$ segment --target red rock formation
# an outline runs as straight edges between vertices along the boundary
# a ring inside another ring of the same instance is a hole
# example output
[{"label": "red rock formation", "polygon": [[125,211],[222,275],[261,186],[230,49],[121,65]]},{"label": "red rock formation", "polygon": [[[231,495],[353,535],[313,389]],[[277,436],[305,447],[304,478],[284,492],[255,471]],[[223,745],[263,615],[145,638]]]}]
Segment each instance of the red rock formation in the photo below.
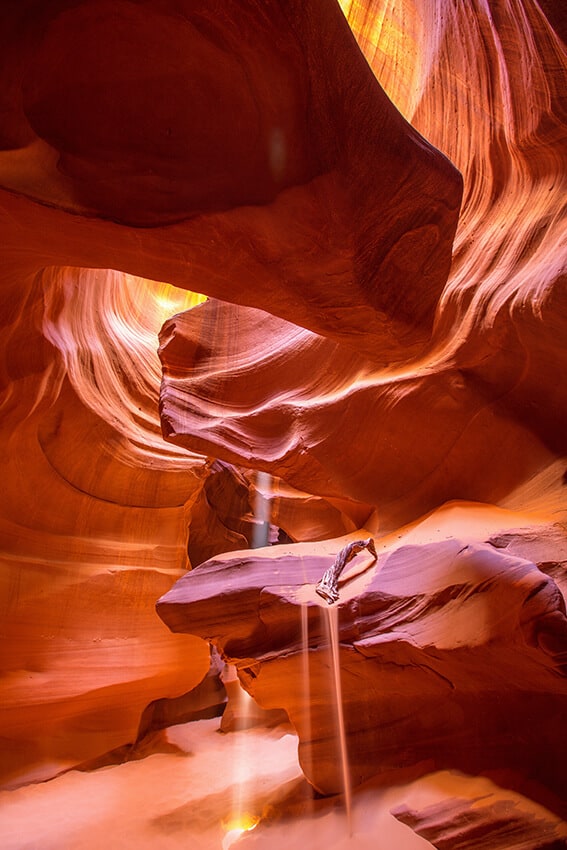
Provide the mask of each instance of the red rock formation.
[{"label": "red rock formation", "polygon": [[220,461],[208,465],[201,490],[197,490],[184,506],[188,532],[188,554],[191,564],[195,566],[219,553],[252,547],[301,540],[320,540],[354,531],[362,519],[366,519],[371,510],[367,507],[340,503],[336,505],[308,493],[300,492],[278,479],[247,473]]},{"label": "red rock formation", "polygon": [[398,819],[412,828],[438,850],[448,850],[457,846],[463,850],[474,850],[480,843],[489,850],[562,850],[567,844],[567,826],[545,811],[525,811],[515,798],[505,802],[489,794],[479,798],[470,800],[459,799],[430,805],[421,810],[410,809],[406,806],[400,806],[392,812]]},{"label": "red rock formation", "polygon": [[[388,3],[388,17],[377,7],[375,15],[364,15],[364,6],[342,4],[377,77],[404,115],[462,170],[465,187],[450,279],[443,293],[438,314],[437,341],[443,351],[429,365],[434,371],[455,364],[468,381],[492,402],[497,398],[504,414],[523,422],[547,447],[564,456],[566,398],[554,375],[566,372],[565,350],[555,342],[565,336],[567,309],[565,279],[565,160],[567,148],[564,93],[567,70],[565,47],[548,24],[536,2],[439,4],[432,16],[427,1]],[[455,123],[439,119],[448,114],[453,114]],[[561,4],[554,4],[558,15],[563,17]],[[419,56],[421,61],[406,61],[411,55]]]},{"label": "red rock formation", "polygon": [[[540,381],[539,396],[546,404],[533,408],[533,424],[517,414],[516,399],[531,408],[530,388],[524,384],[534,354],[517,342],[496,350],[490,360],[495,376],[502,371],[506,380],[485,380],[478,371],[456,364],[422,366],[403,375],[387,376],[367,360],[331,341],[250,308],[208,302],[165,323],[161,336],[161,355],[164,371],[160,404],[164,434],[169,441],[194,451],[220,456],[231,463],[266,470],[298,488],[329,498],[349,498],[356,504],[377,506],[383,528],[393,528],[435,507],[441,501],[456,499],[497,502],[565,450],[563,424],[565,412],[560,399],[563,389],[550,379]],[[420,440],[408,423],[420,421]],[[558,484],[562,469],[554,473]]]},{"label": "red rock formation", "polygon": [[[180,220],[176,226],[148,231],[59,216],[47,218],[48,255],[52,263],[118,268],[240,303],[252,304],[368,349],[377,360],[405,360],[422,346],[429,335],[435,307],[448,272],[462,185],[457,171],[409,126],[386,98],[357,49],[339,9],[321,0],[280,4],[274,0],[260,11],[255,3],[231,0],[220,17],[207,5],[97,0],[72,5],[53,1],[31,30],[10,7],[4,29],[20,46],[18,69],[6,69],[6,83],[19,95],[10,113],[14,134],[35,140],[13,154],[14,142],[7,137],[0,184],[63,209],[113,219],[123,225],[158,225]],[[22,212],[37,243],[39,222],[19,203],[9,216]],[[51,231],[62,225],[61,260]]]},{"label": "red rock formation", "polygon": [[[194,687],[208,671],[208,649],[199,639],[174,641],[152,616],[153,599],[181,575],[186,564],[183,502],[199,481],[201,459],[170,450],[160,438],[157,411],[152,412],[148,402],[157,396],[159,369],[151,323],[161,322],[158,299],[163,289],[131,279],[131,301],[129,334],[115,333],[122,325],[116,295],[124,290],[124,275],[68,270],[44,272],[16,300],[7,269],[2,347],[3,404],[0,428],[3,483],[0,492],[0,531],[2,542],[2,783],[12,785],[49,776],[135,739],[144,707],[157,697],[174,697]],[[178,304],[187,305],[184,293]]]},{"label": "red rock formation", "polygon": [[467,545],[455,539],[421,546],[405,546],[382,553],[376,568],[359,564],[350,580],[345,570],[339,607],[318,602],[313,587],[331,561],[310,546],[300,554],[226,556],[209,562],[183,577],[158,603],[158,613],[173,631],[193,633],[211,641],[238,666],[242,683],[264,708],[284,707],[299,734],[301,764],[309,780],[323,793],[337,793],[343,786],[335,717],[335,695],[329,633],[337,616],[343,704],[351,780],[356,784],[381,774],[396,782],[396,772],[408,767],[434,768],[451,767],[474,773],[493,768],[511,768],[556,790],[563,788],[565,756],[562,728],[567,701],[567,625],[565,602],[555,583],[532,564],[487,545]]},{"label": "red rock formation", "polygon": [[[208,654],[205,644],[188,638],[185,649],[156,622],[151,603],[186,566],[187,523],[196,526],[189,542],[196,560],[219,549],[229,535],[221,527],[232,506],[212,512],[216,540],[202,544],[211,515],[199,499],[215,490],[204,459],[164,445],[157,422],[158,365],[153,342],[162,319],[192,303],[154,280],[261,307],[371,351],[377,361],[407,360],[429,337],[435,308],[447,275],[462,185],[456,169],[416,133],[389,102],[365,63],[338,8],[323,2],[224,3],[222,16],[207,3],[31,1],[2,4],[0,88],[0,216],[3,244],[0,273],[3,332],[1,340],[3,470],[0,523],[4,537],[5,672],[10,679],[2,730],[11,754],[6,766],[9,782],[48,774],[134,739],[145,704],[187,691],[206,674]],[[278,509],[292,535],[341,533],[354,526],[341,508],[323,504],[316,533],[310,520],[293,518],[292,500],[279,497]],[[237,530],[247,519],[237,515],[232,523]]]},{"label": "red rock formation", "polygon": [[[396,1],[385,10],[377,2],[367,14],[365,4],[342,3],[363,50],[393,100],[421,131],[458,164],[464,176],[465,190],[452,271],[439,303],[434,337],[420,358],[397,370],[384,370],[300,329],[225,306],[200,308],[204,316],[175,317],[164,328],[162,344],[165,377],[162,395],[164,430],[169,440],[283,476],[300,488],[324,495],[340,495],[378,507],[385,528],[393,528],[449,499],[469,499],[497,503],[567,453],[567,390],[557,376],[567,373],[567,353],[560,341],[567,338],[567,288],[565,284],[565,160],[567,156],[564,93],[567,82],[567,62],[564,48],[532,1],[489,11],[485,4],[454,5],[439,3],[433,18],[427,2]],[[239,330],[209,337],[214,323]],[[235,362],[247,364],[236,393]],[[562,465],[552,472],[555,490],[561,488]],[[182,347],[185,367],[180,364],[175,347]],[[207,408],[206,427],[198,412]]]},{"label": "red rock formation", "polygon": [[[533,0],[455,4],[439,0],[343,3],[349,22],[389,100],[359,53],[340,11],[329,0],[207,3],[166,0],[21,0],[0,8],[0,309],[2,590],[6,689],[2,696],[6,782],[46,776],[134,739],[144,705],[189,691],[208,669],[208,649],[200,638],[171,637],[155,618],[151,604],[188,566],[187,545],[193,562],[250,540],[254,475],[240,471],[217,477],[213,458],[278,475],[270,520],[293,540],[333,537],[363,524],[372,508],[379,508],[381,526],[394,526],[455,497],[564,511],[565,372],[565,51]],[[222,300],[167,324],[166,335],[178,332],[182,356],[172,374],[171,342],[165,348],[164,414],[184,448],[163,444],[157,412],[160,366],[154,351],[160,324],[193,303],[160,281]],[[556,610],[539,649],[527,650],[528,685],[536,690],[547,675],[544,656],[563,653],[563,616]],[[451,275],[446,283],[461,194],[459,173],[431,144],[448,156],[464,176],[465,190]],[[202,317],[223,317],[227,338],[195,331]],[[560,575],[552,544],[544,557],[552,577]],[[248,640],[251,658],[266,637],[262,628]],[[252,334],[251,307],[266,311]],[[346,649],[366,671],[376,663]],[[405,730],[401,723],[399,763],[404,762]],[[226,365],[238,352],[241,375]],[[234,334],[239,321],[247,352]],[[187,364],[202,368],[187,381]]]}]

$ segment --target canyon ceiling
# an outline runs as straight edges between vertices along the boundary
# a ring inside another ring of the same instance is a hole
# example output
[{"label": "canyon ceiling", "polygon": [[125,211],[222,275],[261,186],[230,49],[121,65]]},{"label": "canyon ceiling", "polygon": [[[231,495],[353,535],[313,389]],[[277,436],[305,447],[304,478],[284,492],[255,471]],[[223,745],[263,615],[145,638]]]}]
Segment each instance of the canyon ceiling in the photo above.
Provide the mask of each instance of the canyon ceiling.
[{"label": "canyon ceiling", "polygon": [[[8,0],[0,12],[1,449],[2,783],[9,788],[84,764],[136,739],[146,706],[192,692],[210,671],[210,640],[239,667],[244,686],[265,708],[285,708],[299,733],[302,764],[308,779],[326,794],[340,790],[324,735],[314,742],[290,683],[297,679],[299,604],[292,587],[315,583],[345,542],[371,532],[382,545],[379,570],[347,598],[340,633],[353,725],[351,737],[359,779],[432,757],[433,740],[445,763],[477,771],[493,763],[469,755],[481,739],[504,762],[547,713],[546,732],[525,746],[519,766],[556,791],[564,780],[565,746],[559,722],[567,701],[565,589],[567,482],[567,86],[566,21],[561,0],[341,0],[201,0]],[[430,541],[404,546],[404,528],[427,516]],[[466,741],[461,734],[486,699],[496,713]],[[389,750],[367,732],[389,718],[394,728]],[[270,546],[250,555],[262,522],[267,516]],[[371,711],[380,687],[402,695]],[[452,682],[451,717],[434,716]],[[313,650],[322,642],[313,607],[309,629]],[[418,724],[407,707],[422,699],[423,714]],[[497,743],[510,717],[510,746]],[[437,517],[443,517],[443,539],[434,541]],[[323,676],[314,655],[314,688]],[[368,701],[354,694],[365,681]]]}]

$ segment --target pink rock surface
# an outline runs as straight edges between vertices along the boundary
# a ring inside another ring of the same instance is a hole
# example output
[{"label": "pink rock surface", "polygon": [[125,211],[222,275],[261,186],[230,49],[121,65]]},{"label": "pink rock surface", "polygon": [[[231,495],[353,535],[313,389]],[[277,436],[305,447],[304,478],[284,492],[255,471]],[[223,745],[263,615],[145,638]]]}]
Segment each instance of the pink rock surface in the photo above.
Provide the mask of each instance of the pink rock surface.
[{"label": "pink rock surface", "polygon": [[[337,6],[324,0],[223,4],[223,15],[207,2],[27,0],[0,8],[0,352],[2,479],[0,510],[4,691],[2,695],[5,782],[44,777],[133,740],[146,705],[185,693],[207,673],[209,652],[202,638],[170,635],[154,616],[153,603],[190,564],[249,540],[251,498],[259,493],[254,471],[275,473],[270,521],[292,540],[333,538],[363,526],[377,507],[371,528],[394,529],[451,499],[472,499],[540,512],[560,523],[565,514],[565,141],[566,50],[534,1],[458,3],[426,0],[341,4],[371,68],[365,63]],[[564,618],[560,608],[538,611],[537,645],[530,645],[523,624],[485,647],[513,684],[488,718],[471,708],[496,678],[468,648],[462,699],[446,702],[487,745],[475,747],[479,764],[511,758],[506,733],[522,740],[522,769],[545,772],[533,749],[544,718],[542,753],[563,737],[548,706],[563,698]],[[161,372],[155,349],[163,321],[195,304],[189,289],[222,301],[167,323],[165,333],[193,325],[173,377],[165,356],[164,396],[181,448],[163,441],[157,408]],[[388,754],[394,768],[426,751],[428,715],[417,731],[391,697],[399,735]],[[227,603],[233,645],[264,653],[265,628],[246,632],[256,604],[233,609],[216,586],[220,617]],[[442,679],[415,666],[413,655],[407,682],[400,671],[385,681],[424,698],[445,698]],[[260,608],[287,647],[291,599],[265,591]],[[368,648],[355,647],[353,613],[341,651],[347,670],[383,670]],[[564,534],[559,525],[545,552],[543,569],[558,586],[565,586],[559,552]],[[451,719],[433,757],[470,763]],[[496,556],[511,569],[494,587],[515,587],[517,556],[541,561],[508,540]],[[263,660],[258,700],[278,699],[275,659]],[[210,474],[217,457],[236,466],[248,494]],[[311,567],[307,549],[289,550],[307,571],[327,565],[333,547],[323,543]],[[323,650],[313,656],[312,678],[321,686],[328,680]],[[455,623],[453,599],[439,608],[439,635]],[[561,34],[562,4],[547,2],[550,17]],[[323,763],[325,788],[336,787],[336,766]],[[549,759],[547,783],[557,785],[557,748]],[[460,652],[444,648],[442,661],[450,668]],[[513,592],[518,617],[526,614],[522,593]],[[251,307],[270,315],[250,325]],[[318,705],[325,736],[331,717]],[[463,614],[477,607],[459,596]],[[292,656],[280,660],[297,676]],[[187,365],[202,369],[188,381]]]},{"label": "pink rock surface", "polygon": [[567,844],[567,825],[544,812],[523,810],[514,799],[506,800],[490,795],[470,800],[446,800],[441,803],[431,805],[421,810],[415,810],[403,805],[391,811],[399,820],[409,826],[439,850],[448,850],[457,846],[463,850],[474,850],[482,841],[482,846],[494,850],[562,850]]},{"label": "pink rock surface", "polygon": [[376,567],[359,564],[350,580],[345,570],[340,602],[329,608],[317,600],[313,586],[332,560],[311,547],[309,553],[243,553],[210,561],[182,578],[158,603],[157,611],[172,630],[193,633],[211,641],[238,666],[241,681],[262,707],[284,707],[300,737],[300,761],[308,779],[325,794],[341,791],[343,781],[336,732],[336,696],[330,650],[330,630],[337,628],[340,648],[340,672],[351,780],[356,784],[378,774],[392,779],[400,769],[418,766],[459,768],[471,773],[493,768],[512,768],[556,789],[564,782],[564,760],[561,729],[567,700],[566,668],[567,624],[564,599],[554,582],[528,561],[505,554],[489,545],[467,544],[450,539],[443,542],[403,547],[381,554]]},{"label": "pink rock surface", "polygon": [[[248,518],[228,503],[212,510],[199,499],[215,489],[205,458],[163,443],[157,411],[159,371],[156,334],[165,318],[194,304],[191,289],[233,302],[254,304],[370,351],[378,361],[404,360],[421,349],[431,332],[435,308],[447,276],[461,195],[459,172],[400,116],[368,68],[338,7],[320,1],[262,5],[229,1],[220,16],[207,3],[105,1],[30,3],[2,5],[0,12],[0,226],[2,237],[0,273],[3,488],[0,497],[5,694],[1,724],[8,753],[3,781],[13,783],[46,776],[134,740],[146,704],[182,694],[200,681],[208,668],[208,649],[200,639],[173,639],[155,617],[153,602],[191,562],[237,543]],[[291,499],[279,497],[278,510],[295,537],[341,533],[357,525],[348,511],[317,499],[318,520],[295,516]]]}]

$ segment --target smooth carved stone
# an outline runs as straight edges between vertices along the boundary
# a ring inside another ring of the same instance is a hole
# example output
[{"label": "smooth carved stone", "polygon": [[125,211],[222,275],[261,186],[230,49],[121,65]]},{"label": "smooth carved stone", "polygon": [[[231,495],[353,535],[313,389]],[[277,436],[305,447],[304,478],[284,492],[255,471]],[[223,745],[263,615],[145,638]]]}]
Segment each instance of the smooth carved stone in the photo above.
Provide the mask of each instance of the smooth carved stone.
[{"label": "smooth carved stone", "polygon": [[507,800],[504,795],[485,794],[479,797],[470,799],[459,798],[430,805],[418,810],[400,805],[391,811],[397,819],[410,827],[439,850],[475,850],[480,846],[485,850],[563,850],[567,845],[567,824],[543,809],[527,803],[523,799],[511,794]]},{"label": "smooth carved stone", "polygon": [[[6,594],[3,617],[2,750],[0,785],[11,788],[32,781],[40,781],[136,740],[143,711],[155,697],[176,697],[198,685],[208,669],[208,646],[196,638],[185,638],[183,644],[172,642],[152,611],[152,600],[171,585],[174,576],[165,571],[121,567],[109,568],[103,560],[105,552],[98,551],[103,563],[79,564],[40,560],[21,563],[17,582],[13,578]],[[78,541],[66,540],[69,547],[75,545],[75,559],[79,555]]]},{"label": "smooth carved stone", "polygon": [[[196,686],[208,670],[208,646],[196,637],[177,641],[155,617],[154,602],[182,574],[187,561],[183,503],[199,484],[203,460],[163,445],[157,416],[158,366],[153,334],[151,340],[153,362],[148,356],[148,324],[135,323],[126,340],[120,337],[111,310],[101,323],[100,311],[89,298],[89,283],[94,283],[102,300],[122,282],[117,273],[103,277],[71,271],[39,276],[23,303],[16,297],[3,314],[5,323],[0,343],[4,389],[0,433],[1,486],[0,491],[0,598],[2,638],[0,717],[1,733],[0,786],[12,786],[45,779],[135,741],[146,705],[158,699],[175,698]],[[133,371],[117,354],[128,348],[137,365]],[[155,374],[153,396],[150,382],[138,381],[140,374],[150,375]],[[148,289],[139,287],[140,307]],[[104,419],[106,404],[115,414]]]},{"label": "smooth carved stone", "polygon": [[497,548],[515,556],[530,560],[537,565],[540,570],[551,577],[562,593],[567,604],[567,539],[565,533],[565,525],[560,522],[537,530],[528,527],[514,529],[494,536],[489,539],[490,543]]},{"label": "smooth carved stone", "polygon": [[[152,0],[141,5],[122,0],[69,3],[56,0],[36,19],[22,16],[10,6],[2,11],[2,27],[18,70],[6,65],[0,83],[12,96],[6,110],[14,127],[0,157],[0,185],[55,208],[20,207],[30,235],[21,232],[14,198],[3,193],[7,221],[6,245],[25,239],[37,270],[47,265],[116,268],[230,301],[255,305],[365,350],[378,362],[403,361],[420,352],[430,335],[437,303],[448,274],[462,191],[460,173],[402,118],[380,87],[359,50],[338,5],[321,0],[257,3],[227,0],[221,16],[207,3]],[[34,141],[13,150],[18,137]]]},{"label": "smooth carved stone", "polygon": [[217,460],[208,464],[201,485],[186,502],[185,510],[188,532],[187,552],[192,566],[196,566],[218,554],[261,545],[332,538],[354,531],[357,526],[352,517],[366,519],[370,511],[368,507],[344,502],[336,506],[311,494],[298,491],[278,479],[267,476],[266,484],[262,484],[260,477],[254,473],[247,473],[229,464]]},{"label": "smooth carved stone", "polygon": [[[429,375],[455,363],[463,381],[494,403],[490,419],[517,418],[546,446],[559,456],[565,456],[567,394],[564,381],[555,380],[567,370],[566,347],[556,343],[567,336],[567,288],[565,284],[565,209],[555,217],[565,193],[565,92],[567,83],[565,49],[540,10],[545,11],[565,39],[565,5],[558,0],[541,3],[525,0],[517,8],[500,2],[456,4],[439,0],[433,17],[429,0],[397,0],[392,19],[371,14],[369,3],[341,0],[345,14],[380,83],[406,118],[434,145],[447,154],[462,172],[465,189],[450,278],[442,296],[435,336],[439,358],[428,366]],[[460,131],[456,132],[439,116],[446,115],[449,102]],[[479,449],[470,471],[484,451]]]},{"label": "smooth carved stone", "polygon": [[[368,568],[372,557],[341,576],[339,607],[317,604],[313,586],[334,558],[316,554],[313,548],[294,554],[293,549],[276,556],[243,554],[210,561],[181,579],[157,604],[158,613],[172,630],[193,633],[211,641],[238,666],[240,678],[248,691],[264,708],[284,707],[298,733],[300,760],[308,780],[323,793],[335,793],[342,788],[329,643],[330,617],[338,610],[341,677],[351,778],[355,784],[377,775],[393,778],[400,769],[421,765],[430,769],[450,767],[474,773],[490,768],[511,768],[556,789],[565,781],[566,746],[563,725],[567,701],[567,670],[564,664],[567,636],[564,600],[553,581],[527,561],[501,553],[492,546],[451,541],[403,548],[379,555],[377,568]],[[302,634],[309,648],[306,656],[302,649]]]},{"label": "smooth carved stone", "polygon": [[[506,346],[483,352],[495,370],[493,378],[485,380],[457,364],[420,373],[385,375],[369,360],[339,344],[253,308],[209,301],[166,321],[160,334],[160,354],[163,370],[160,405],[163,432],[168,442],[239,465],[267,471],[297,488],[326,497],[348,498],[361,505],[376,505],[387,528],[398,526],[437,506],[439,502],[458,498],[497,503],[553,458],[545,443],[554,443],[558,452],[567,451],[566,430],[559,427],[567,410],[560,402],[564,389],[546,373],[541,377],[539,392],[546,402],[533,411],[533,427],[527,427],[524,416],[508,406],[508,391],[515,391],[531,409],[531,389],[521,386],[521,376],[530,371],[532,351],[510,338]],[[560,353],[554,339],[548,343]],[[548,411],[554,411],[551,425]]]},{"label": "smooth carved stone", "polygon": [[[404,25],[397,29],[357,2],[355,29],[393,103],[389,102],[363,61],[337,8],[326,0],[224,4],[164,1],[28,0],[0,5],[0,184],[1,433],[2,485],[0,496],[4,641],[2,725],[11,776],[38,778],[131,738],[143,703],[178,694],[198,680],[206,646],[157,631],[150,606],[186,564],[186,503],[196,494],[202,462],[162,444],[156,413],[158,366],[148,353],[164,318],[186,308],[175,301],[158,310],[157,284],[107,271],[111,267],[268,311],[363,352],[372,363],[404,362],[405,368],[370,381],[353,360],[330,392],[301,396],[302,416],[278,417],[284,394],[296,390],[280,376],[255,420],[268,457],[243,461],[259,469],[281,451],[281,434],[292,435],[302,467],[284,455],[280,472],[306,491],[397,507],[389,514],[411,518],[450,497],[501,499],[565,452],[566,288],[564,278],[564,123],[565,53],[534,2],[441,4],[431,17],[429,0],[400,1]],[[454,168],[399,117],[392,103],[464,173],[466,190],[452,272],[445,289],[461,184]],[[537,650],[562,659],[565,617],[558,609],[546,619]],[[198,433],[214,456],[235,429],[226,409]],[[559,465],[553,482],[534,495],[545,510],[566,507]],[[121,641],[123,608],[106,609],[118,589],[137,654]],[[251,418],[245,417],[233,463],[250,451]],[[347,358],[339,351],[332,364],[320,347],[323,370],[336,374]],[[160,670],[138,689],[139,664],[153,666]],[[423,354],[437,310],[433,345]],[[251,105],[258,132],[251,146]],[[533,491],[523,490],[520,503],[535,501]],[[245,376],[253,386],[256,359]],[[91,626],[104,636],[94,647]],[[551,489],[561,494],[550,508]]]},{"label": "smooth carved stone", "polygon": [[209,671],[201,681],[191,690],[175,698],[161,698],[153,701],[147,705],[141,717],[135,744],[137,750],[140,743],[160,730],[181,724],[223,715],[225,711],[227,702],[227,692],[225,684],[222,680],[222,673],[225,666],[216,651],[211,651]]},{"label": "smooth carved stone", "polygon": [[254,519],[250,504],[248,483],[240,471],[228,464],[218,461],[214,461],[208,465],[201,487],[192,494],[185,506],[185,513],[188,531],[187,552],[191,566],[195,566],[219,553],[247,548],[253,539]]},{"label": "smooth carved stone", "polygon": [[[338,8],[326,2],[224,3],[221,16],[206,2],[33,2],[22,4],[0,3],[0,109],[2,116],[0,166],[0,278],[3,484],[0,500],[5,657],[2,668],[10,691],[2,701],[2,731],[7,741],[6,782],[43,778],[133,740],[145,704],[186,691],[205,674],[206,646],[189,639],[193,662],[188,667],[179,643],[153,622],[152,602],[186,566],[186,505],[201,488],[204,461],[163,443],[156,414],[158,381],[154,338],[163,319],[185,307],[159,291],[163,281],[231,301],[255,304],[366,349],[378,361],[404,360],[421,350],[430,333],[437,301],[447,276],[462,189],[459,173],[401,118],[370,72]],[[107,602],[118,588],[122,591],[137,656],[122,639],[122,607],[107,612]],[[49,591],[36,599],[38,570]],[[138,663],[152,669],[140,687]],[[74,615],[62,604],[71,599]]]}]

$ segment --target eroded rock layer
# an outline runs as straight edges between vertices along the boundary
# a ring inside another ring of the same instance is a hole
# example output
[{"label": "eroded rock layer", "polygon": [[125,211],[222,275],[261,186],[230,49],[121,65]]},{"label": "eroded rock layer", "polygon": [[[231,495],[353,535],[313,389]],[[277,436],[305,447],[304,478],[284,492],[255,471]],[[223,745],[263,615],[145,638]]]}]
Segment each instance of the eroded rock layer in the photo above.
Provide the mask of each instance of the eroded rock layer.
[{"label": "eroded rock layer", "polygon": [[[132,321],[128,339],[112,334],[119,320],[110,310],[101,312],[97,296],[106,295],[108,308],[124,283],[123,275],[104,276],[67,269],[38,276],[21,310],[4,329],[2,340],[3,404],[0,428],[3,480],[0,495],[2,633],[1,784],[13,785],[49,776],[135,740],[145,705],[159,697],[175,697],[197,685],[208,671],[208,648],[198,639],[174,641],[151,614],[155,595],[167,589],[186,567],[184,513],[186,494],[199,485],[203,459],[173,451],[160,440],[158,416],[147,404],[147,398],[157,394],[159,368],[150,325],[161,317],[157,300],[165,289],[130,279],[130,293],[138,295],[137,322]],[[135,367],[135,361],[146,366],[148,378]],[[115,419],[104,418],[111,406]]]},{"label": "eroded rock layer", "polygon": [[438,850],[448,850],[457,846],[462,850],[474,850],[481,840],[483,846],[492,850],[562,850],[567,844],[567,825],[544,811],[526,811],[517,798],[503,801],[488,794],[472,800],[461,799],[428,806],[422,810],[414,810],[402,805],[392,812],[397,818],[412,828]]},{"label": "eroded rock layer", "polygon": [[[496,503],[566,451],[562,392],[551,375],[539,383],[541,406],[533,407],[534,427],[517,413],[516,399],[532,409],[532,394],[524,382],[534,355],[518,341],[494,352],[490,359],[494,380],[485,380],[479,371],[453,363],[422,366],[401,376],[385,374],[364,358],[327,339],[254,309],[208,301],[194,310],[171,318],[162,329],[160,353],[164,373],[160,401],[163,431],[167,440],[190,450],[220,456],[231,463],[265,470],[308,492],[378,508],[384,528],[392,528],[435,507],[439,502],[457,498]],[[419,421],[419,440],[409,424]],[[554,475],[559,486],[562,469]]]},{"label": "eroded rock layer", "polygon": [[[0,377],[3,486],[0,488],[4,690],[1,696],[4,782],[44,777],[134,740],[146,705],[186,694],[209,669],[203,637],[170,636],[152,612],[153,603],[189,565],[253,542],[259,524],[276,540],[323,539],[354,531],[378,508],[373,527],[393,528],[454,497],[538,508],[558,522],[565,513],[565,49],[533,0],[455,4],[445,0],[381,0],[342,5],[374,75],[358,50],[339,8],[327,0],[217,3],[141,0],[38,0],[0,4]],[[495,741],[519,701],[511,735],[528,742],[521,768],[540,773],[528,718],[547,714],[563,696],[563,619],[559,610],[536,613],[545,620],[541,641],[533,647],[522,629],[496,637],[494,663],[509,648],[510,696],[495,708],[494,720],[470,719],[470,733]],[[364,653],[350,634],[361,615],[349,606],[341,627],[346,676],[372,669],[385,687],[399,679],[406,695],[423,685],[424,698],[445,699],[443,679],[416,666],[386,681],[371,651]],[[297,635],[288,643],[290,610],[297,626],[297,603],[280,592],[266,607],[269,624],[243,641],[252,660],[274,640],[289,656],[280,660],[297,677]],[[415,760],[428,750],[424,733],[400,713],[398,763]],[[165,324],[162,354],[164,444],[157,409],[161,373],[155,350],[162,322],[194,305],[189,289],[215,300]],[[489,588],[514,585],[519,567],[513,539],[496,562],[511,568]],[[448,749],[468,764],[464,740],[449,721],[447,738],[436,743],[441,763]],[[468,720],[476,696],[466,680],[447,704]],[[281,699],[269,676],[276,659],[263,659],[258,700]],[[288,550],[291,584],[314,581],[307,557],[292,582],[296,560],[308,550]],[[329,680],[324,651],[313,652],[312,679],[323,686]],[[565,580],[552,543],[543,569],[558,585]],[[358,772],[366,772],[357,724],[350,731]],[[231,588],[209,590],[221,621]],[[308,741],[307,721],[292,699],[289,710]],[[450,682],[458,649],[441,652]],[[335,789],[334,767],[325,765],[320,787]],[[319,609],[311,608],[309,633],[320,635]],[[553,721],[544,729],[543,753],[552,747]],[[476,684],[476,645],[465,652]],[[470,579],[471,599],[491,599]],[[255,474],[259,471],[277,476],[268,489]],[[464,197],[447,281],[464,176]],[[549,782],[557,783],[557,763],[550,757]],[[325,735],[332,719],[317,705]],[[509,758],[505,735],[495,757]],[[381,754],[381,742],[371,739],[369,752]],[[269,519],[252,516],[257,502]],[[515,678],[525,662],[526,685]]]},{"label": "eroded rock layer", "polygon": [[567,702],[567,623],[564,600],[556,584],[533,564],[492,547],[450,539],[443,542],[398,548],[381,554],[376,567],[360,561],[351,578],[345,575],[339,605],[328,608],[315,594],[313,586],[333,560],[308,546],[297,552],[245,554],[210,561],[185,576],[158,603],[158,613],[173,631],[189,632],[210,640],[239,667],[241,681],[262,707],[284,707],[299,734],[301,764],[309,780],[324,793],[336,793],[344,787],[336,727],[336,685],[331,650],[333,629],[339,645],[340,675],[350,775],[355,784],[379,774],[394,776],[400,769],[424,765],[435,768],[450,767],[472,772],[498,768],[512,768],[555,789],[563,788],[565,755],[561,730]]},{"label": "eroded rock layer", "polygon": [[[13,94],[0,168],[0,186],[89,218],[47,215],[44,248],[53,263],[117,268],[239,303],[253,304],[302,325],[363,347],[381,362],[404,359],[420,350],[430,334],[436,304],[447,276],[461,196],[461,177],[451,163],[415,132],[388,100],[360,54],[338,6],[318,0],[282,4],[273,0],[261,8],[245,0],[227,1],[220,16],[208,3],[169,3],[97,0],[74,4],[53,2],[33,24],[10,6],[5,13],[4,30],[18,61],[4,70],[4,84]],[[12,219],[23,215],[35,241],[42,240],[30,206],[5,194],[2,199]],[[63,221],[63,245],[52,236]],[[147,232],[131,225],[163,226]],[[113,218],[117,227],[90,217]]]},{"label": "eroded rock layer", "polygon": [[[452,270],[439,302],[434,336],[419,358],[400,369],[377,367],[368,356],[355,358],[334,343],[275,319],[211,304],[201,307],[202,316],[173,317],[162,334],[164,433],[172,441],[284,476],[300,488],[378,506],[386,528],[405,522],[447,500],[461,498],[498,503],[567,453],[567,398],[563,376],[567,371],[567,325],[565,167],[567,144],[564,94],[567,84],[567,60],[564,47],[532,0],[496,7],[396,0],[386,3],[342,4],[361,46],[389,95],[416,127],[459,165],[466,182]],[[556,469],[554,487],[560,489],[563,470]]]},{"label": "eroded rock layer", "polygon": [[377,362],[404,361],[423,347],[431,332],[435,309],[448,273],[461,195],[461,178],[456,168],[417,133],[388,100],[364,60],[338,7],[324,2],[224,2],[222,10],[207,3],[110,0],[30,2],[2,4],[0,11],[0,151],[2,464],[4,481],[0,498],[5,694],[2,698],[5,781],[12,784],[49,775],[134,740],[145,705],[190,691],[208,671],[208,648],[200,639],[174,639],[156,619],[152,603],[189,565],[224,550],[252,543],[257,522],[252,515],[254,497],[274,508],[267,524],[285,539],[318,538],[353,530],[371,509],[340,498],[331,503],[275,482],[278,493],[265,498],[253,478],[225,466],[222,475],[213,460],[164,443],[156,410],[160,375],[156,353],[158,329],[166,318],[195,304],[192,290],[235,303],[252,304],[368,351]]}]

